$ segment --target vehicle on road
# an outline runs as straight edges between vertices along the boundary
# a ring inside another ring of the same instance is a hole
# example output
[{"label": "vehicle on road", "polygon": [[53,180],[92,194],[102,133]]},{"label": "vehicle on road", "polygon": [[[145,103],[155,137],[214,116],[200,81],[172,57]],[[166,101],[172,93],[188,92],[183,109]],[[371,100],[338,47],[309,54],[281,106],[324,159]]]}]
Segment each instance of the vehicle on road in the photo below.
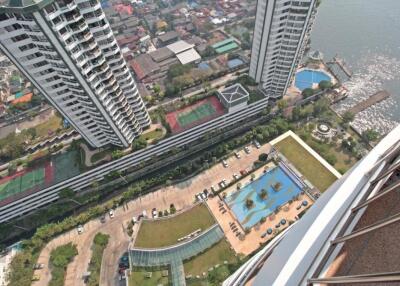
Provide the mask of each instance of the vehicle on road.
[{"label": "vehicle on road", "polygon": [[111,210],[109,210],[109,214],[110,218],[114,218],[114,212],[111,208]]},{"label": "vehicle on road", "polygon": [[222,164],[226,169],[228,166],[228,164],[225,159],[224,161],[223,159]]},{"label": "vehicle on road", "polygon": [[82,234],[84,230],[84,229],[82,225],[78,225],[77,230],[78,234]]}]

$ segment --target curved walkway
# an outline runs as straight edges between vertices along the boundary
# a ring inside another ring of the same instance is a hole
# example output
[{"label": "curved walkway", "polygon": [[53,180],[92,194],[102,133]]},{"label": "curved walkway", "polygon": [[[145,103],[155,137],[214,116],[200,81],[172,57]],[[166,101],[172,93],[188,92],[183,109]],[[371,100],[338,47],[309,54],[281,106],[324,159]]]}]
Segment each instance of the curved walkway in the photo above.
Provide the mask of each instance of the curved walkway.
[{"label": "curved walkway", "polygon": [[188,241],[174,245],[169,247],[153,249],[137,248],[131,248],[129,251],[130,261],[131,265],[145,267],[169,265],[171,266],[172,280],[173,285],[180,286],[185,284],[185,279],[182,262],[202,252],[211,247],[224,237],[224,233],[217,223],[198,236]]}]

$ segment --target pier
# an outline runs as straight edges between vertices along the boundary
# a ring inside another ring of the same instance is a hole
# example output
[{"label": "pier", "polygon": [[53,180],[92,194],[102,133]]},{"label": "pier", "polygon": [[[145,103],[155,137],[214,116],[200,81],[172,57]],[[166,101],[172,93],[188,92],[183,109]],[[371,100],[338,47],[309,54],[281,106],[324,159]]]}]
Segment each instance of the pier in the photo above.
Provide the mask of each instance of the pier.
[{"label": "pier", "polygon": [[354,114],[356,114],[364,110],[373,105],[386,99],[391,96],[390,93],[385,90],[383,90],[374,94],[370,97],[363,101],[357,104],[348,110],[350,112]]},{"label": "pier", "polygon": [[333,57],[332,61],[326,63],[327,66],[330,72],[341,82],[347,81],[348,80],[352,77],[352,73],[351,71],[346,64],[344,60],[340,58],[337,55]]}]

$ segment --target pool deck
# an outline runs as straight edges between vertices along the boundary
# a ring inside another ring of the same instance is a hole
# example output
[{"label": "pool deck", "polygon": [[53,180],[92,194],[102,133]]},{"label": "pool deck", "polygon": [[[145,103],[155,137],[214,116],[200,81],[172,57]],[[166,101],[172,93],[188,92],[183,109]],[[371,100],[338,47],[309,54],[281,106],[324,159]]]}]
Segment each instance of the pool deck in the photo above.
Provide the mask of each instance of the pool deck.
[{"label": "pool deck", "polygon": [[[291,204],[288,203],[281,206],[281,210],[276,214],[274,213],[267,217],[266,222],[262,224],[257,224],[252,228],[250,233],[246,235],[243,241],[239,239],[231,229],[229,223],[234,222],[242,234],[244,230],[234,213],[227,205],[224,200],[221,200],[218,196],[208,200],[207,204],[219,224],[223,230],[227,239],[236,253],[240,253],[247,255],[258,249],[261,243],[263,243],[274,236],[274,234],[268,235],[264,238],[260,237],[268,228],[272,228],[274,232],[278,229],[275,227],[282,219],[286,219],[287,223],[285,224],[284,228],[288,226],[288,221],[295,221],[298,214],[304,210],[303,206],[298,210],[295,208],[300,205],[302,201],[307,201],[309,206],[313,204],[313,200],[306,194],[298,196],[300,197]],[[228,194],[238,191],[236,184],[228,188],[224,191]],[[264,174],[264,167],[263,167],[253,172],[257,178]],[[243,184],[251,182],[251,176],[250,174],[239,181]],[[224,214],[219,210],[220,206],[220,202],[224,204],[226,212]],[[274,163],[269,163],[265,166],[272,168],[276,166]]]}]

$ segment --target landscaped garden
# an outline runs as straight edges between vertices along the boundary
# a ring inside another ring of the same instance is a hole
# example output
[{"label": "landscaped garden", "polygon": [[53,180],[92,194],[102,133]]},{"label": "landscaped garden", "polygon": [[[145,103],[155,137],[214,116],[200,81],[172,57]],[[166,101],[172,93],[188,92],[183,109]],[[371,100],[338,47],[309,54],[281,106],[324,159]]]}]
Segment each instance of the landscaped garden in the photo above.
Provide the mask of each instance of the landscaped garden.
[{"label": "landscaped garden", "polygon": [[208,271],[212,267],[216,265],[223,266],[225,260],[229,264],[237,263],[238,259],[235,255],[234,251],[230,247],[229,243],[223,239],[215,245],[209,249],[184,263],[185,274],[186,276],[191,275],[194,277]]},{"label": "landscaped garden", "polygon": [[331,184],[337,180],[336,176],[335,176],[313,156],[304,148],[292,137],[287,137],[275,145],[274,145],[295,167],[297,169],[315,186],[321,191],[325,191]]},{"label": "landscaped garden", "polygon": [[134,268],[129,278],[129,286],[150,286],[161,285],[166,286],[171,284],[169,278],[169,272],[168,268],[155,270],[156,269],[150,268],[147,269],[143,268]]},{"label": "landscaped garden", "polygon": [[[141,224],[135,243],[135,247],[152,248],[158,248],[173,245],[178,243],[178,239],[183,237],[199,229],[204,231],[214,224],[215,224],[215,220],[205,205],[200,204],[187,211],[170,218],[166,218],[157,220],[144,220]],[[153,238],[157,236],[157,240]]]}]

